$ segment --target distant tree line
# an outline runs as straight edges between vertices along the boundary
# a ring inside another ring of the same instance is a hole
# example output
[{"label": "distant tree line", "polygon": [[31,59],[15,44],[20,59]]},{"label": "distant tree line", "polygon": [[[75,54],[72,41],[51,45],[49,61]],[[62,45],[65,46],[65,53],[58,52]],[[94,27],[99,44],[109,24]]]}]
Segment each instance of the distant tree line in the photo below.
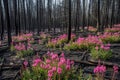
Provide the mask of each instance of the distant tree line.
[{"label": "distant tree line", "polygon": [[13,32],[17,35],[23,32],[31,32],[31,31],[39,33],[40,31],[44,31],[47,29],[48,32],[53,31],[51,32],[56,32],[56,29],[59,28],[62,32],[71,30],[72,28],[74,31],[78,31],[82,28],[84,32],[85,27],[88,26],[92,26],[97,27],[99,31],[103,31],[105,27],[112,27],[114,23],[115,24],[116,24],[120,23],[120,0],[0,0],[0,30],[1,40],[2,38],[4,33],[7,29],[7,33],[9,31]]}]

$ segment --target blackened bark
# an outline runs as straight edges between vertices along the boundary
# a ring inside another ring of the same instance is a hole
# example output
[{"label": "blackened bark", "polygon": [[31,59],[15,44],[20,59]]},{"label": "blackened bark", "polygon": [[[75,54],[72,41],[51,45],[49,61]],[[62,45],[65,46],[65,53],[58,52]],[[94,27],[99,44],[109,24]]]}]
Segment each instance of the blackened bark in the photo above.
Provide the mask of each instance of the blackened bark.
[{"label": "blackened bark", "polygon": [[10,20],[9,13],[8,4],[8,0],[3,0],[5,9],[6,20],[7,22],[7,27],[8,39],[8,46],[10,47],[11,42],[12,40],[11,35],[11,31]]},{"label": "blackened bark", "polygon": [[1,12],[0,10],[1,14],[1,19],[0,17],[1,21],[1,40],[3,40],[4,32],[4,22],[3,15],[2,4],[0,0],[0,8]]},{"label": "blackened bark", "polygon": [[112,8],[111,19],[110,23],[110,27],[111,29],[114,23],[114,12],[115,0],[112,0]]},{"label": "blackened bark", "polygon": [[101,27],[100,24],[101,26],[100,19],[100,0],[98,0],[98,9],[97,22],[98,29],[99,33],[101,31]]},{"label": "blackened bark", "polygon": [[82,20],[83,18],[82,24],[82,28],[84,32],[85,22],[85,0],[83,0],[83,11]]},{"label": "blackened bark", "polygon": [[68,34],[68,43],[71,39],[71,0],[69,0],[69,21]]}]

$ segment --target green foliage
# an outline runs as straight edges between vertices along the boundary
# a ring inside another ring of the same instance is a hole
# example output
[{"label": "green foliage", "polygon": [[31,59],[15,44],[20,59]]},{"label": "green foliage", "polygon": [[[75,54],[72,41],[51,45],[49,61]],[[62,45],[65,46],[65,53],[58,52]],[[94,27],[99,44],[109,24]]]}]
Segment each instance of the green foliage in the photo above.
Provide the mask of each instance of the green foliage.
[{"label": "green foliage", "polygon": [[10,51],[15,51],[15,48],[13,44],[11,44],[10,49]]},{"label": "green foliage", "polygon": [[97,60],[99,59],[104,60],[110,59],[112,57],[112,53],[111,50],[107,50],[101,49],[101,48],[97,50],[94,48],[91,49],[91,54],[90,54],[92,58],[92,59]]},{"label": "green foliage", "polygon": [[31,49],[27,50],[16,51],[18,57],[24,57],[33,55],[34,51],[33,53],[33,50],[29,50]]},{"label": "green foliage", "polygon": [[115,43],[120,42],[120,37],[112,36],[110,36],[110,37],[102,39],[103,43]]}]

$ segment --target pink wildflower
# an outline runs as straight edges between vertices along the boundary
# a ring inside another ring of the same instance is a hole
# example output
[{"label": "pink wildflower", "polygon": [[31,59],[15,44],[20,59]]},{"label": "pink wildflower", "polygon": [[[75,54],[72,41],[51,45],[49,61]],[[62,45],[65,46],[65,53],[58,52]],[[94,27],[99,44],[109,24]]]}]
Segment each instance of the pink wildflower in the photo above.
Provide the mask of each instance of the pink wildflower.
[{"label": "pink wildflower", "polygon": [[37,63],[37,65],[40,61],[41,63],[41,59],[38,58],[34,60],[33,63]]},{"label": "pink wildflower", "polygon": [[46,63],[50,63],[52,61],[50,59],[46,59]]},{"label": "pink wildflower", "polygon": [[70,65],[66,65],[66,69],[69,70],[70,70]]},{"label": "pink wildflower", "polygon": [[65,56],[63,52],[60,56],[63,57]]},{"label": "pink wildflower", "polygon": [[54,71],[50,70],[48,72],[48,77],[52,77],[53,76],[53,72]]},{"label": "pink wildflower", "polygon": [[56,71],[57,68],[56,67],[52,67],[52,70],[55,71]]},{"label": "pink wildflower", "polygon": [[99,49],[97,45],[95,48],[97,51]]},{"label": "pink wildflower", "polygon": [[96,66],[98,67],[94,68],[94,73],[102,73],[106,72],[106,66],[102,65],[99,65],[101,66]]},{"label": "pink wildflower", "polygon": [[36,67],[37,65],[37,63],[32,64],[33,67]]},{"label": "pink wildflower", "polygon": [[62,73],[62,70],[59,66],[57,69],[57,73],[60,74]]},{"label": "pink wildflower", "polygon": [[117,73],[119,68],[117,67],[119,66],[114,65],[113,68],[115,73]]}]

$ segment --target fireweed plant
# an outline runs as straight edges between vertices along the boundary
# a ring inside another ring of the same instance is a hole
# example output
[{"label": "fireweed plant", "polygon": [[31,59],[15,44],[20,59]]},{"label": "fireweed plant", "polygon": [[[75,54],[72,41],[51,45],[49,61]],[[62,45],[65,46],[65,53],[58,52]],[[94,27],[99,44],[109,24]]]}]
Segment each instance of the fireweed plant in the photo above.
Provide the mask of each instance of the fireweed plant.
[{"label": "fireweed plant", "polygon": [[[107,67],[105,65],[101,65],[100,62],[94,69],[93,71],[95,75],[96,75],[95,80],[105,80],[105,77],[104,79],[105,75],[106,71],[107,71]],[[113,72],[112,76],[111,74],[112,78],[111,80],[117,80],[115,79],[118,73],[118,69],[119,69],[117,65],[114,65],[113,68]]]},{"label": "fireweed plant", "polygon": [[120,27],[114,27],[112,28],[105,28],[105,32],[120,32]]},{"label": "fireweed plant", "polygon": [[103,43],[113,43],[120,42],[120,33],[116,32],[117,33],[111,33],[105,32],[105,33],[98,36],[99,38],[100,39],[101,39]]},{"label": "fireweed plant", "polygon": [[79,75],[83,74],[80,72],[82,74],[77,75],[76,73],[75,75],[75,69],[73,65],[74,65],[74,61],[72,61],[68,59],[65,58],[64,53],[63,53],[59,56],[56,54],[52,52],[48,52],[46,56],[44,56],[44,59],[37,58],[33,60],[33,63],[31,68],[29,67],[27,67],[28,62],[25,61],[24,63],[24,67],[25,69],[22,74],[22,80],[74,80],[72,79],[77,80],[81,80],[82,76],[80,77]]},{"label": "fireweed plant", "polygon": [[22,41],[30,39],[33,35],[32,33],[27,33],[29,34],[22,34],[18,36],[13,36],[12,39],[13,42],[18,41]]},{"label": "fireweed plant", "polygon": [[64,48],[66,50],[90,50],[92,47],[97,45],[98,46],[103,43],[101,42],[103,41],[99,40],[100,39],[96,36],[93,36],[89,35],[88,37],[84,38],[80,37],[74,42],[70,42],[70,43],[65,45]]},{"label": "fireweed plant", "polygon": [[18,57],[24,57],[30,55],[34,54],[33,53],[33,49],[31,48],[31,44],[29,44],[28,43],[27,48],[24,43],[21,43],[13,45],[13,42],[11,45],[11,51],[15,51]]},{"label": "fireweed plant", "polygon": [[[63,34],[63,35],[58,36],[58,38],[55,38],[48,41],[47,47],[54,48],[61,48],[62,46],[61,45],[66,43],[67,41],[67,34]],[[76,36],[76,35],[72,33],[71,36],[71,41],[75,40]]]},{"label": "fireweed plant", "polygon": [[111,58],[112,57],[112,53],[110,49],[110,44],[105,45],[101,44],[102,45],[94,47],[89,51],[91,51],[90,56],[91,54],[92,59],[96,60],[100,59],[101,60],[106,60]]},{"label": "fireweed plant", "polygon": [[43,32],[40,32],[40,37],[41,43],[45,44],[47,42],[51,39],[51,35]]},{"label": "fireweed plant", "polygon": [[94,26],[89,26],[88,29],[88,31],[92,32],[96,32],[97,30],[97,28],[92,27]]},{"label": "fireweed plant", "polygon": [[51,35],[43,32],[40,32],[40,38],[42,39],[46,39],[50,37],[51,37]]}]

